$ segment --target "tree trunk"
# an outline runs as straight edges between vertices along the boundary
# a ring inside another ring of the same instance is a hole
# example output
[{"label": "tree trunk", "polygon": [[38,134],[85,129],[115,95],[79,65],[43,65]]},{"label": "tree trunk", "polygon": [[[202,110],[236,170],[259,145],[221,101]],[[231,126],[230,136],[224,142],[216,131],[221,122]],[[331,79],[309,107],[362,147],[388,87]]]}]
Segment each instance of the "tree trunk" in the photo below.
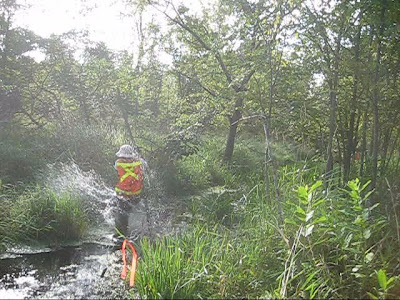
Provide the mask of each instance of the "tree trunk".
[{"label": "tree trunk", "polygon": [[384,135],[382,148],[381,155],[382,155],[381,170],[384,171],[386,167],[387,157],[388,150],[390,142],[391,137],[392,135],[393,127],[389,127],[386,131]]},{"label": "tree trunk", "polygon": [[354,148],[353,144],[354,138],[354,132],[355,114],[355,110],[352,106],[350,116],[349,127],[347,135],[347,145],[346,150],[344,154],[343,167],[343,178],[345,184],[349,179],[350,172],[351,162],[352,153],[354,153]]},{"label": "tree trunk", "polygon": [[339,165],[338,182],[338,186],[341,186],[342,170],[342,162],[343,164],[342,156],[342,152],[345,152],[345,150],[342,151],[340,144],[339,136],[337,132],[336,133],[336,138],[338,153],[337,161]]},{"label": "tree trunk", "polygon": [[366,157],[367,143],[366,137],[367,127],[368,109],[368,105],[364,113],[363,121],[362,138],[361,148],[360,167],[360,172],[359,174],[360,178],[363,178],[364,174],[365,159]]},{"label": "tree trunk", "polygon": [[376,186],[378,171],[378,167],[379,133],[379,110],[378,106],[379,98],[379,89],[378,85],[379,81],[379,71],[381,56],[381,51],[382,43],[381,39],[383,35],[384,29],[384,20],[385,14],[386,2],[387,1],[383,0],[380,21],[380,25],[379,32],[377,38],[377,47],[376,64],[373,85],[374,83],[373,95],[372,100],[373,122],[373,140],[372,157],[373,161],[372,166],[372,181],[370,187],[373,190]]},{"label": "tree trunk", "polygon": [[[329,75],[330,102],[330,117],[329,134],[328,147],[327,151],[328,157],[326,167],[325,188],[328,188],[328,184],[333,168],[333,153],[332,155],[333,147],[333,140],[336,129],[336,120],[337,98],[338,79],[339,61],[339,57],[341,45],[341,35],[340,33],[336,41],[336,47],[334,53],[335,59],[332,67],[330,61],[328,61]],[[328,42],[325,43],[328,44]]]},{"label": "tree trunk", "polygon": [[344,182],[346,183],[349,179],[350,170],[351,164],[351,157],[355,150],[354,139],[354,131],[356,111],[358,92],[358,74],[359,72],[358,67],[360,50],[361,30],[361,20],[362,16],[360,13],[360,23],[355,41],[355,54],[354,52],[355,67],[353,77],[353,81],[352,98],[350,104],[350,115],[349,128],[347,138],[347,150],[344,156],[344,161],[343,165],[344,169]]},{"label": "tree trunk", "polygon": [[265,120],[265,115],[263,120],[263,126],[265,137],[265,147],[264,166],[264,177],[265,185],[266,199],[268,204],[271,204],[270,188],[269,171],[270,153],[269,141],[269,137],[267,125],[267,120]]},{"label": "tree trunk", "polygon": [[[1,54],[2,62],[2,67],[4,71],[8,65],[8,58],[10,50],[9,48],[10,42],[10,33],[11,15],[8,15],[7,20],[5,20],[2,30],[4,35],[4,37],[2,41],[3,44],[2,49],[2,56]],[[2,81],[3,79],[5,85],[11,84],[10,78],[9,77],[5,71],[2,75]]]},{"label": "tree trunk", "polygon": [[231,161],[233,153],[236,135],[237,131],[238,123],[241,118],[242,115],[241,110],[243,103],[243,98],[239,97],[236,101],[235,105],[235,109],[231,117],[230,118],[230,127],[226,145],[224,156],[224,161],[229,162],[227,161]]},{"label": "tree trunk", "polygon": [[330,93],[330,116],[329,135],[327,153],[326,175],[325,180],[325,188],[327,188],[329,179],[330,179],[333,168],[333,153],[332,155],[333,147],[333,140],[336,129],[336,91],[337,73],[335,74],[335,78],[334,80],[330,79],[329,81]]},{"label": "tree trunk", "polygon": [[393,156],[393,154],[397,148],[397,144],[399,139],[400,133],[400,132],[398,132],[396,137],[393,141],[393,145],[388,158],[386,164],[386,166],[390,166],[389,165]]}]

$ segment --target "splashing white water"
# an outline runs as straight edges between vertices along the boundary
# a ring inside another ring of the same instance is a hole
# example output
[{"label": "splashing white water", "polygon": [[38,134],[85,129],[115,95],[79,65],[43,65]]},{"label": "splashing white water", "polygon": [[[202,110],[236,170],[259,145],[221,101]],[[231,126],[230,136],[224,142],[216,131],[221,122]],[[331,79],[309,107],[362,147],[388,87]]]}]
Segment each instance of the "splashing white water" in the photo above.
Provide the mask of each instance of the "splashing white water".
[{"label": "splashing white water", "polygon": [[46,176],[42,179],[50,188],[58,193],[66,192],[77,193],[81,196],[84,201],[88,201],[87,206],[91,208],[92,213],[100,214],[109,225],[113,224],[113,208],[115,205],[115,191],[109,187],[105,185],[101,177],[92,170],[87,172],[81,170],[78,165],[73,162],[67,163],[60,163],[47,164]]},{"label": "splashing white water", "polygon": [[[69,162],[65,163],[59,162],[57,163],[49,164],[38,182],[43,182],[57,193],[69,192],[73,194],[78,194],[84,203],[90,215],[101,217],[100,224],[93,225],[88,234],[89,240],[101,238],[110,239],[114,230],[114,217],[116,209],[118,209],[117,198],[114,190],[105,184],[101,177],[93,171],[83,171],[75,162]],[[168,200],[164,194],[165,190],[161,181],[155,172],[150,169],[146,161],[142,160],[144,168],[145,180],[145,191],[141,198],[142,200],[136,207],[132,207],[129,218],[131,233],[135,236],[139,233],[142,235],[160,235],[175,231],[171,228],[175,226],[171,222],[171,212],[173,208],[168,207]],[[147,222],[142,221],[146,218]]]}]

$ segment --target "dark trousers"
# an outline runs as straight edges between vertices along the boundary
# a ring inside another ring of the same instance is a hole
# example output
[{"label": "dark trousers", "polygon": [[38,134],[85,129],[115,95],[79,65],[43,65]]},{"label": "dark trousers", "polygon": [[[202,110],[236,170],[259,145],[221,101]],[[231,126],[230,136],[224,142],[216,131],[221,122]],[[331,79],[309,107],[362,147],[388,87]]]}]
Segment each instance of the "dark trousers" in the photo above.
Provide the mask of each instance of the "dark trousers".
[{"label": "dark trousers", "polygon": [[129,216],[131,212],[132,208],[133,205],[137,205],[140,201],[140,197],[130,198],[126,198],[120,197],[122,198],[117,198],[117,208],[115,216],[115,226],[124,236],[128,236],[129,232]]}]

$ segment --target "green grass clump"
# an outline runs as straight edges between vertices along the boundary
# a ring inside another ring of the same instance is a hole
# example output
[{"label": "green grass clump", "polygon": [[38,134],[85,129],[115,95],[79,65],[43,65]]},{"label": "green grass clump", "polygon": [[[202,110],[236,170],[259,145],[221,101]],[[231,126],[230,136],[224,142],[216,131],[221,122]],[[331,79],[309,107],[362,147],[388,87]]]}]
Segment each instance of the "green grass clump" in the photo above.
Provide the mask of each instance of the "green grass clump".
[{"label": "green grass clump", "polygon": [[198,224],[189,231],[179,236],[169,236],[153,242],[146,239],[141,241],[141,259],[139,263],[137,282],[137,290],[142,298],[163,299],[222,298],[236,298],[241,297],[252,298],[261,294],[264,287],[268,286],[265,269],[260,267],[267,263],[269,254],[263,248],[264,242],[259,238],[260,244],[247,241],[241,241],[243,237],[234,238],[229,232],[222,231],[216,227],[211,228]]},{"label": "green grass clump", "polygon": [[0,244],[20,242],[25,242],[34,240],[51,244],[56,244],[68,240],[75,240],[81,237],[88,226],[88,217],[82,204],[78,196],[67,192],[58,194],[46,187],[38,186],[29,186],[22,190],[18,188],[1,189],[0,200],[1,204],[4,209],[0,213]]}]

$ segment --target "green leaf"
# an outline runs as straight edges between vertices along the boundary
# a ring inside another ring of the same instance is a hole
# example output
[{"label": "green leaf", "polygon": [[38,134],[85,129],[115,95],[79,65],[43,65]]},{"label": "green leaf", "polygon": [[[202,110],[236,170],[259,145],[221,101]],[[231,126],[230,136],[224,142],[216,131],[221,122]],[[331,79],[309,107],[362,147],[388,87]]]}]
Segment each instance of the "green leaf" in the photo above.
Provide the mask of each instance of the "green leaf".
[{"label": "green leaf", "polygon": [[308,186],[300,186],[297,191],[298,195],[301,200],[303,200],[307,199],[308,194],[307,187]]},{"label": "green leaf", "polygon": [[358,191],[354,190],[353,190],[349,193],[350,195],[353,200],[357,200],[357,202],[360,198]]},{"label": "green leaf", "polygon": [[364,200],[369,198],[369,196],[375,191],[370,191],[364,196]]},{"label": "green leaf", "polygon": [[293,219],[289,219],[288,218],[284,219],[284,222],[288,224],[297,225],[297,224]]},{"label": "green leaf", "polygon": [[359,225],[363,224],[363,220],[364,221],[362,217],[361,216],[357,216],[356,220],[353,222],[355,225]]},{"label": "green leaf", "polygon": [[358,189],[358,188],[357,184],[353,181],[349,181],[347,185],[348,185],[348,186],[351,190],[352,191],[357,191]]},{"label": "green leaf", "polygon": [[322,185],[322,181],[318,181],[314,183],[311,187],[309,192],[311,193],[312,192]]},{"label": "green leaf", "polygon": [[350,235],[346,236],[344,243],[344,248],[347,248],[349,245],[353,237],[353,234],[348,234]]},{"label": "green leaf", "polygon": [[321,216],[321,217],[313,221],[311,224],[315,224],[327,222],[328,220],[329,219],[325,216]]},{"label": "green leaf", "polygon": [[368,209],[371,211],[380,205],[380,203],[377,203],[375,204],[371,207]]},{"label": "green leaf", "polygon": [[310,203],[312,201],[313,195],[311,192],[308,194],[308,197],[307,202]]},{"label": "green leaf", "polygon": [[297,206],[297,212],[300,213],[300,214],[305,216],[306,214],[306,213],[301,207]]},{"label": "green leaf", "polygon": [[363,191],[371,182],[371,180],[367,181],[360,189],[360,191]]},{"label": "green leaf", "polygon": [[393,277],[389,278],[389,280],[387,282],[387,287],[389,287],[391,283],[395,280],[395,277]]},{"label": "green leaf", "polygon": [[321,199],[319,200],[313,204],[312,203],[312,207],[316,207],[325,201],[325,199]]},{"label": "green leaf", "polygon": [[378,281],[381,288],[385,290],[387,286],[387,284],[386,271],[382,269],[380,269],[377,273]]},{"label": "green leaf", "polygon": [[315,225],[311,225],[307,226],[305,231],[304,236],[306,237],[312,233],[314,226]]}]

